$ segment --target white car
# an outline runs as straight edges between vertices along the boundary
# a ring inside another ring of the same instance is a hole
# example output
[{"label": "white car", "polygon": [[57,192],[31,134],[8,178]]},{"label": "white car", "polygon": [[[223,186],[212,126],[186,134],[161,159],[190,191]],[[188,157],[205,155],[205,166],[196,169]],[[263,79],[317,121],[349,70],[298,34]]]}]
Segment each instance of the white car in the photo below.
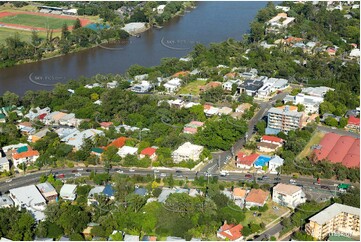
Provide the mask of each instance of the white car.
[{"label": "white car", "polygon": [[223,172],[220,172],[221,177],[222,176],[226,176],[230,174],[227,172],[222,171]]},{"label": "white car", "polygon": [[124,172],[125,171],[119,170],[115,172],[118,172],[116,173],[123,174]]},{"label": "white car", "polygon": [[6,179],[6,183],[12,182],[12,179],[8,179],[7,181]]},{"label": "white car", "polygon": [[206,173],[205,176],[208,177],[212,177],[212,174],[208,173]]},{"label": "white car", "polygon": [[166,177],[167,176],[166,173],[162,173],[161,172],[160,177]]},{"label": "white car", "polygon": [[76,173],[75,176],[78,177],[82,176],[82,174],[80,173]]},{"label": "white car", "polygon": [[85,169],[81,168],[77,168],[78,171],[83,171]]},{"label": "white car", "polygon": [[134,172],[136,171],[132,168],[128,170],[130,171],[128,172]]},{"label": "white car", "polygon": [[292,179],[290,179],[290,183],[292,184],[296,184],[296,180]]},{"label": "white car", "polygon": [[154,170],[154,173],[159,173],[159,170]]}]

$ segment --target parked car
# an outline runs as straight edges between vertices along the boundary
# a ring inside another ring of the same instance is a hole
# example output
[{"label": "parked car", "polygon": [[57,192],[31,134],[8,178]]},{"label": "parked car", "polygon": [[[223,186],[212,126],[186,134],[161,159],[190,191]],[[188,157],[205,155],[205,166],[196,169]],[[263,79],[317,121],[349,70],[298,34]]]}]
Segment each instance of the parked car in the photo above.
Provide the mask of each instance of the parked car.
[{"label": "parked car", "polygon": [[75,170],[72,170],[71,173],[77,173],[79,171]]},{"label": "parked car", "polygon": [[178,174],[183,172],[180,170],[176,170],[177,175]]},{"label": "parked car", "polygon": [[227,172],[222,171],[221,173],[220,171],[220,175],[224,177],[230,174]]},{"label": "parked car", "polygon": [[81,168],[77,168],[77,171],[83,171],[85,169]]},{"label": "parked car", "polygon": [[6,183],[12,182],[12,179],[8,179],[7,181],[6,179]]},{"label": "parked car", "polygon": [[132,168],[128,170],[130,171],[128,172],[134,172],[136,171]]},{"label": "parked car", "polygon": [[159,173],[159,170],[154,170],[154,173]]},{"label": "parked car", "polygon": [[84,170],[87,172],[91,172],[91,170],[89,169]]},{"label": "parked car", "polygon": [[124,171],[120,170],[115,171],[120,174],[124,173]]},{"label": "parked car", "polygon": [[274,180],[276,181],[280,181],[282,179],[279,177],[275,177]]},{"label": "parked car", "polygon": [[330,187],[328,186],[322,185],[321,188],[322,189],[330,190]]},{"label": "parked car", "polygon": [[263,179],[260,177],[257,178],[258,181],[262,181]]},{"label": "parked car", "polygon": [[82,174],[80,173],[75,173],[75,176],[78,177],[82,176]]},{"label": "parked car", "polygon": [[160,177],[166,177],[167,176],[166,173],[162,173],[161,172]]},{"label": "parked car", "polygon": [[178,178],[182,178],[184,176],[182,174],[178,174],[177,176]]},{"label": "parked car", "polygon": [[59,179],[61,178],[64,178],[66,176],[64,174],[60,174],[55,177]]},{"label": "parked car", "polygon": [[250,179],[254,177],[250,174],[246,174],[245,177],[246,178]]},{"label": "parked car", "polygon": [[291,178],[289,182],[292,184],[296,184],[296,180],[292,179]]},{"label": "parked car", "polygon": [[296,184],[296,186],[298,186],[302,188],[305,187],[301,184]]},{"label": "parked car", "polygon": [[264,180],[266,180],[270,178],[266,175],[263,175],[262,178]]}]

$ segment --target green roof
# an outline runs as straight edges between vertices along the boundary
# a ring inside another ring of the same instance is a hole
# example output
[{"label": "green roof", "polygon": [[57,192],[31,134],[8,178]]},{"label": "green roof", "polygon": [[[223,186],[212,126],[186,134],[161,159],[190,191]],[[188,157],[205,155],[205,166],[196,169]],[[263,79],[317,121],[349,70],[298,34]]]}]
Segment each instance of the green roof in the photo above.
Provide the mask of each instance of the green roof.
[{"label": "green roof", "polygon": [[328,241],[357,241],[353,239],[345,236],[339,235],[335,236],[334,234],[333,236],[329,236]]},{"label": "green roof", "polygon": [[2,119],[6,117],[3,113],[0,112],[0,118]]},{"label": "green roof", "polygon": [[17,153],[20,153],[28,151],[28,147],[26,146],[21,146],[23,147],[20,147],[17,149]]},{"label": "green roof", "polygon": [[92,148],[92,152],[98,153],[102,153],[105,151],[101,148]]},{"label": "green roof", "polygon": [[338,185],[338,188],[343,189],[348,189],[350,186],[350,184],[344,184],[342,183]]}]

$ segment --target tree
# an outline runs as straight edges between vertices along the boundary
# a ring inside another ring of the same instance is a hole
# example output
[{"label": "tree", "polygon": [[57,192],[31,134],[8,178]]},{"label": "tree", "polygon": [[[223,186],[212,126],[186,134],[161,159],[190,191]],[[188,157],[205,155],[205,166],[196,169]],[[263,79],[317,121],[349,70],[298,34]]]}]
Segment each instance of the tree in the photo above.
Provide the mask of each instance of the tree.
[{"label": "tree", "polygon": [[19,96],[17,94],[7,91],[2,95],[2,98],[4,105],[9,106],[13,106],[13,105],[17,106],[19,102]]},{"label": "tree", "polygon": [[81,24],[81,22],[79,18],[77,18],[74,23],[73,28],[73,29],[77,29],[82,27]]},{"label": "tree", "polygon": [[173,187],[174,185],[174,181],[173,174],[170,174],[170,176],[167,180],[168,185],[169,187]]},{"label": "tree", "polygon": [[265,121],[263,120],[259,121],[258,122],[256,125],[256,129],[257,131],[260,135],[264,135],[265,133],[266,125],[267,125]]},{"label": "tree", "polygon": [[65,23],[64,23],[61,30],[61,38],[62,40],[66,40],[70,34],[70,31],[68,29],[68,25]]},{"label": "tree", "polygon": [[338,123],[336,119],[330,116],[328,116],[325,120],[325,124],[329,126],[336,127],[338,126]]},{"label": "tree", "polygon": [[348,119],[344,117],[341,117],[339,121],[339,128],[344,128],[348,123]]}]

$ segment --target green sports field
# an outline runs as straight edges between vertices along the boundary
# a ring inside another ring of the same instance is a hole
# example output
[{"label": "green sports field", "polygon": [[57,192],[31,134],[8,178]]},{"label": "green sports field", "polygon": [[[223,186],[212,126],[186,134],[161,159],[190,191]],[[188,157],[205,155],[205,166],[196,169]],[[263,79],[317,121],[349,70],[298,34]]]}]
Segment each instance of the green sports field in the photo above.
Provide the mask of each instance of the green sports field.
[{"label": "green sports field", "polygon": [[55,18],[45,16],[41,16],[24,14],[17,14],[17,15],[0,18],[0,22],[6,23],[9,24],[16,24],[26,26],[41,28],[60,29],[63,25],[65,22],[68,26],[72,26],[74,22],[75,21],[71,19]]}]

